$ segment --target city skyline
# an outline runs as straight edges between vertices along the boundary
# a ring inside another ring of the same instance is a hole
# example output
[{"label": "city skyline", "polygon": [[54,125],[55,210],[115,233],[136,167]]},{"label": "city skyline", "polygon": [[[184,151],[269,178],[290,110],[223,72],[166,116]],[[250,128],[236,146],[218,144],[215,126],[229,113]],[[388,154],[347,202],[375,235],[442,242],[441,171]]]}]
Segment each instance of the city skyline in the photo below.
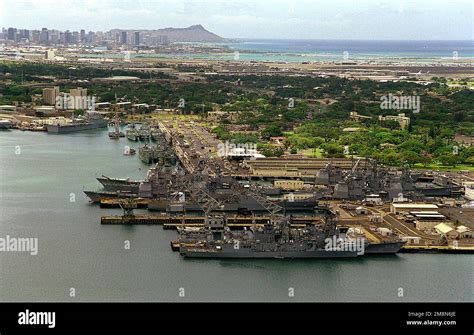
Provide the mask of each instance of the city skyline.
[{"label": "city skyline", "polygon": [[[307,0],[293,1],[275,1],[270,7],[267,1],[238,0],[231,3],[220,1],[130,1],[126,0],[118,2],[89,0],[84,2],[72,1],[57,3],[47,0],[39,4],[28,0],[0,3],[0,19],[4,28],[13,27],[20,29],[38,30],[43,27],[64,31],[108,31],[114,29],[133,30],[159,29],[168,27],[179,28],[200,24],[210,31],[225,38],[300,39],[397,40],[473,40],[472,17],[472,5],[470,1],[458,0],[448,3],[421,0],[392,2],[368,0],[360,2],[358,7],[350,6],[348,1],[340,0],[314,4]],[[51,12],[57,12],[62,15],[51,16]]]}]

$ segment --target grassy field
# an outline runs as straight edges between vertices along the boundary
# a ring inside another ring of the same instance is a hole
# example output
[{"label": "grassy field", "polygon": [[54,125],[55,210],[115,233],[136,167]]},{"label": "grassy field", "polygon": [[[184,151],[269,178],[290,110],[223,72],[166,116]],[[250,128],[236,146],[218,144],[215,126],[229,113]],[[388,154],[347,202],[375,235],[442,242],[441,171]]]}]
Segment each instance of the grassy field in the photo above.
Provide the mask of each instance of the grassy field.
[{"label": "grassy field", "polygon": [[317,148],[318,149],[309,149],[301,150],[297,153],[308,157],[315,158],[323,158],[322,153],[323,153],[321,149]]}]

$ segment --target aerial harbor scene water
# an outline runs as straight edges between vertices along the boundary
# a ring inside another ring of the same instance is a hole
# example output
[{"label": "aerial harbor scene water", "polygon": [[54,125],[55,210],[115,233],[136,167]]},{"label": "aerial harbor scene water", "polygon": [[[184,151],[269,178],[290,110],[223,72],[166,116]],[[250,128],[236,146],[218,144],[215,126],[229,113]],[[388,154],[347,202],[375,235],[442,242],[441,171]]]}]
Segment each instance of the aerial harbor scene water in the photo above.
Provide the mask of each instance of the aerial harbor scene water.
[{"label": "aerial harbor scene water", "polygon": [[472,302],[474,298],[474,43],[461,33],[434,40],[422,35],[409,39],[385,39],[381,34],[369,39],[310,36],[287,38],[259,34],[239,37],[221,37],[229,31],[216,24],[216,32],[198,23],[179,28],[168,28],[163,24],[122,28],[75,24],[46,28],[44,20],[31,27],[24,20],[0,30],[0,302]]}]

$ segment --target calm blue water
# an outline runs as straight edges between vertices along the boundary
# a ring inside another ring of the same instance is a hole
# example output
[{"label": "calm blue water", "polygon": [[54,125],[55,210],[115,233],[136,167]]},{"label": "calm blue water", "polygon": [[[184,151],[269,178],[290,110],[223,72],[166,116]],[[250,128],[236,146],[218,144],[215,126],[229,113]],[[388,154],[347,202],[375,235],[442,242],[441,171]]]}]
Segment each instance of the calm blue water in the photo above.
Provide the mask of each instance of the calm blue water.
[{"label": "calm blue water", "polygon": [[[342,61],[346,51],[348,59],[371,61],[369,60],[400,61],[408,60],[419,62],[429,62],[434,60],[445,62],[452,62],[455,54],[459,60],[474,58],[474,41],[370,41],[316,40],[295,40],[247,39],[226,43],[210,44],[214,45],[227,46],[236,52],[224,53],[201,53],[197,54],[185,53],[176,53],[166,54],[154,53],[136,55],[131,53],[131,58],[145,57],[150,58],[197,59],[227,61],[240,60],[244,61],[299,62],[335,62]],[[89,54],[80,56],[98,58],[104,57],[111,58],[121,58],[124,54]]]},{"label": "calm blue water", "polygon": [[306,55],[310,54],[314,54],[322,56],[342,55],[345,50],[350,54],[359,57],[399,57],[422,58],[445,57],[452,57],[455,50],[458,54],[458,57],[474,57],[474,41],[377,41],[333,40],[306,40],[250,39],[228,45],[237,50],[279,53],[297,53]]},{"label": "calm blue water", "polygon": [[[125,138],[115,141],[108,139],[107,132],[101,130],[63,135],[14,131],[0,131],[0,236],[39,238],[39,255],[33,256],[26,253],[0,252],[0,301],[230,301],[312,301],[317,302],[392,301],[397,302],[474,301],[474,257],[470,255],[441,255],[405,254],[389,256],[331,260],[326,259],[304,260],[188,260],[171,251],[169,242],[177,237],[176,233],[157,226],[100,226],[100,216],[121,213],[118,209],[102,209],[89,203],[82,191],[86,189],[97,189],[99,185],[95,178],[102,175],[143,178],[147,169],[136,156],[123,156],[124,145],[131,145]],[[292,299],[288,296],[289,287],[296,292]],[[73,299],[69,294],[71,287],[77,291]],[[179,288],[184,288],[185,297],[178,296]],[[124,241],[130,241],[130,250],[124,248]],[[403,297],[398,296],[399,288],[403,289]],[[75,195],[75,201],[71,201],[71,194]]]}]

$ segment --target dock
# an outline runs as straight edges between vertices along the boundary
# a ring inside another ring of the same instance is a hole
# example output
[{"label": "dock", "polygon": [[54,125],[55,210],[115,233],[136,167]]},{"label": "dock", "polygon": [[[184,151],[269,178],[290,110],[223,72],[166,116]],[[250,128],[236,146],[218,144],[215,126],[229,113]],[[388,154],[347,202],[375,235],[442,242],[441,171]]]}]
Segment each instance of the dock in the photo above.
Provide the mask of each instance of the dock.
[{"label": "dock", "polygon": [[[162,215],[110,215],[110,216],[101,216],[101,225],[162,225],[164,229],[175,229],[179,226],[192,227],[204,227],[205,216],[184,216]],[[249,228],[255,225],[260,226],[272,219],[270,217],[265,215],[252,217],[253,216],[241,216],[235,215],[227,217],[227,226],[231,229],[238,229]],[[291,226],[295,228],[303,228],[309,225],[319,224],[323,222],[321,217],[313,216],[315,217],[291,217]]]},{"label": "dock", "polygon": [[[123,202],[123,198],[109,198],[105,199],[100,200],[100,207],[103,208],[121,208]],[[136,199],[131,199],[131,201],[135,206],[136,204],[136,208],[148,208],[151,199],[141,198],[134,198]]]},{"label": "dock", "polygon": [[460,245],[456,247],[452,245],[406,245],[401,248],[400,253],[426,253],[430,254],[437,253],[460,254],[474,254],[474,245]]}]

